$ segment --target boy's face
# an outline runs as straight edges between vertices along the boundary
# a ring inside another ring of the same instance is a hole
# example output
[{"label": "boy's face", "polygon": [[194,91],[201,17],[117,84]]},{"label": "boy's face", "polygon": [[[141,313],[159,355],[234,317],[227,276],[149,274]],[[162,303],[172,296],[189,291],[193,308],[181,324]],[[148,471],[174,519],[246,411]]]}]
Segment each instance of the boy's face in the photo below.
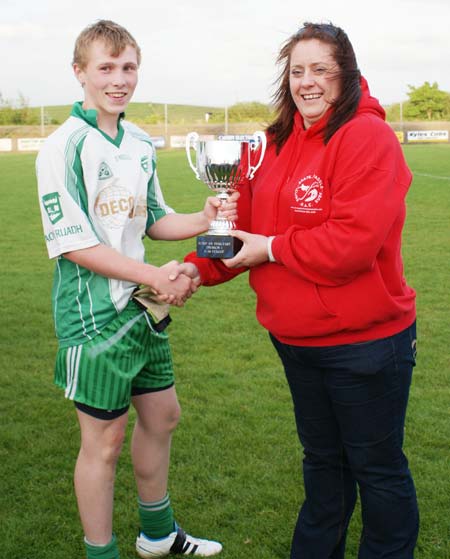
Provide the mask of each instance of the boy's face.
[{"label": "boy's face", "polygon": [[137,54],[134,47],[128,46],[116,57],[112,56],[109,49],[103,41],[94,41],[90,46],[87,65],[82,69],[78,64],[74,64],[74,71],[77,78],[83,86],[85,99],[83,105],[84,109],[97,109],[99,118],[112,117],[117,118],[120,113],[124,111],[130,101],[136,87],[138,79],[138,67]]}]

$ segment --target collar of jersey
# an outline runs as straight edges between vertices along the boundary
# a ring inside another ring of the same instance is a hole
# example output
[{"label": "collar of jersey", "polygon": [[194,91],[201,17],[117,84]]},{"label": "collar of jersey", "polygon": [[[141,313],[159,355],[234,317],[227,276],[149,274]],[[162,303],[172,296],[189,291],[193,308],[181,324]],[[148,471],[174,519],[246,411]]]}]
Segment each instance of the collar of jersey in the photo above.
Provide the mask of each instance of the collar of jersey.
[{"label": "collar of jersey", "polygon": [[98,127],[97,119],[98,111],[94,109],[90,109],[86,110],[82,108],[82,101],[78,101],[80,102],[75,102],[72,108],[71,115],[75,117],[80,118],[91,126],[95,128],[109,141],[117,147],[119,147],[124,134],[124,130],[122,126],[120,121],[125,117],[125,113],[120,113],[118,121],[118,134],[114,139],[109,136],[100,129]]}]

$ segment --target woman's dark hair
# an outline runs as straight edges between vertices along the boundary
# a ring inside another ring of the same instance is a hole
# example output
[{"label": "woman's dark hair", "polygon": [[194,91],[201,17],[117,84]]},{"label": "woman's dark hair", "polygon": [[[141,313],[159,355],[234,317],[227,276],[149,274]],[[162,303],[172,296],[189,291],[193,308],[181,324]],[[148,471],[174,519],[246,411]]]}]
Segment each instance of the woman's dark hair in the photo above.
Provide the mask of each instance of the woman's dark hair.
[{"label": "woman's dark hair", "polygon": [[320,24],[305,22],[299,30],[285,42],[280,51],[277,61],[282,67],[278,81],[278,87],[273,97],[274,103],[277,110],[277,119],[266,129],[276,146],[278,152],[285,143],[293,128],[294,118],[297,108],[291,96],[289,84],[291,51],[299,42],[305,40],[316,39],[331,46],[334,58],[338,66],[338,70],[334,77],[341,80],[341,91],[339,96],[333,103],[334,109],[330,118],[324,128],[324,139],[325,145],[337,130],[355,114],[361,96],[360,75],[355,54],[347,35],[342,29],[331,24]]}]

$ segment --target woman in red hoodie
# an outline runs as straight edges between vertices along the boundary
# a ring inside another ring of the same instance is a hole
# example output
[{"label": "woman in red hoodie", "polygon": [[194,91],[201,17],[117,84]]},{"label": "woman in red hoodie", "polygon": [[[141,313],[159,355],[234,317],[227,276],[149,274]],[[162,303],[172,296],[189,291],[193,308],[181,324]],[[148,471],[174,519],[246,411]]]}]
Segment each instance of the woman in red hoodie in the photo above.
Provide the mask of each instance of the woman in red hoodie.
[{"label": "woman in red hoodie", "polygon": [[346,533],[359,490],[363,525],[359,559],[412,559],[418,532],[418,511],[414,485],[402,447],[407,400],[415,358],[415,293],[404,280],[401,253],[401,234],[405,219],[405,199],[412,177],[395,134],[385,122],[385,112],[370,92],[358,69],[354,51],[345,32],[330,24],[306,24],[284,44],[279,56],[282,67],[276,101],[279,116],[267,130],[268,148],[262,165],[254,178],[240,187],[238,231],[233,233],[245,243],[235,258],[220,262],[188,255],[184,270],[207,286],[223,282],[249,268],[250,283],[257,295],[257,318],[268,331],[283,364],[292,395],[299,437],[304,449],[303,467],[305,494],[293,537],[291,559],[337,559],[344,558]]}]

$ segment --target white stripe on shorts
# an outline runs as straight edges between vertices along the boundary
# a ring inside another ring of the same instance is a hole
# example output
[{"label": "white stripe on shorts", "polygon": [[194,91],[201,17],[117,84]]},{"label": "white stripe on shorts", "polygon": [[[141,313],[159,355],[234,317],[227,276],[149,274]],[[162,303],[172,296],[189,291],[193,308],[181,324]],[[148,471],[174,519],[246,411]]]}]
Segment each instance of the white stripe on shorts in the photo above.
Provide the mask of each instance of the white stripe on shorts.
[{"label": "white stripe on shorts", "polygon": [[65,397],[69,399],[73,400],[75,396],[78,382],[79,368],[80,359],[83,345],[78,346],[70,347],[67,352],[66,361],[66,384]]}]

